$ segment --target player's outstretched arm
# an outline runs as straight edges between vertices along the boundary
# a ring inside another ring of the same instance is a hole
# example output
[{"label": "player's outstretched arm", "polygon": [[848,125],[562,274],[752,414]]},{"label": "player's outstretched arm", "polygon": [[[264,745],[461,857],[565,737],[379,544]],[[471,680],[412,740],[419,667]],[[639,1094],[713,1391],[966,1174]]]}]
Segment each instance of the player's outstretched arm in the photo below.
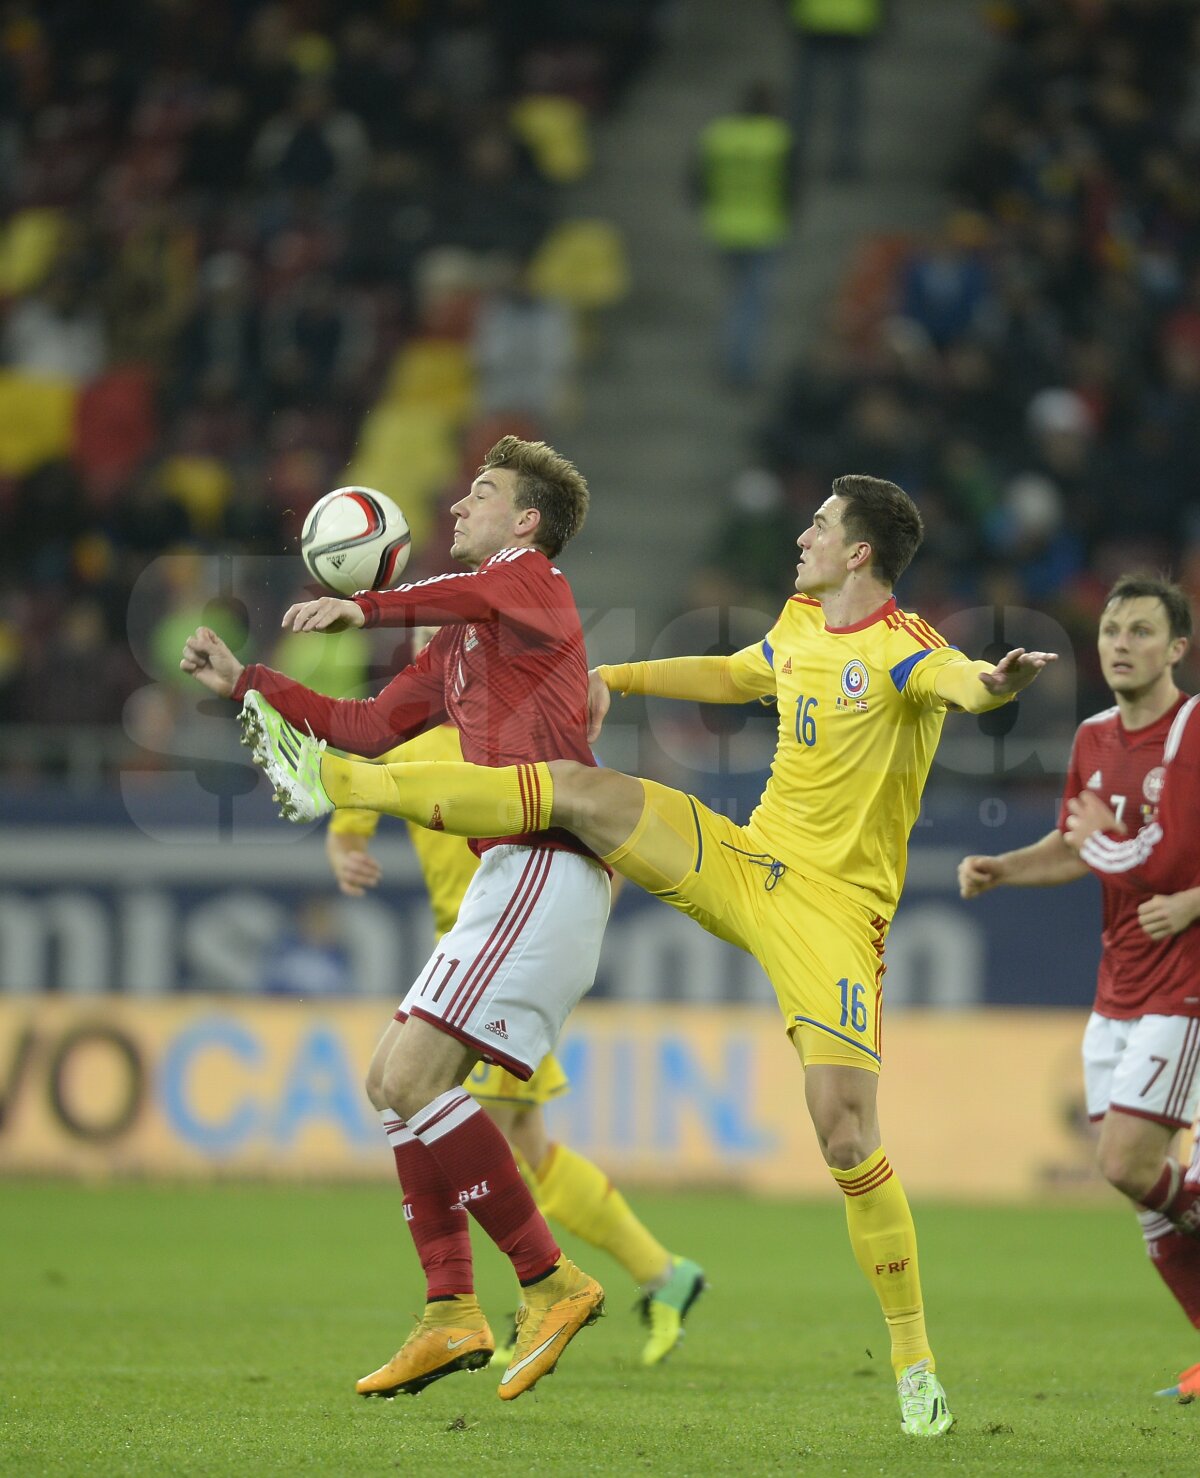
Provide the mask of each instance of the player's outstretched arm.
[{"label": "player's outstretched arm", "polygon": [[963,899],[973,898],[1003,883],[1002,856],[970,855],[962,859],[958,865],[957,873],[960,895]]},{"label": "player's outstretched arm", "polygon": [[244,665],[233,654],[227,645],[211,628],[201,627],[185,641],[180,664],[181,670],[194,676],[207,688],[219,697],[227,698],[231,696],[244,669]]},{"label": "player's outstretched arm", "polygon": [[974,855],[966,857],[958,864],[958,879],[961,897],[969,900],[997,886],[1054,886],[1073,881],[1086,875],[1088,869],[1067,845],[1057,827],[1037,842],[1028,847],[993,856]]},{"label": "player's outstretched arm", "polygon": [[612,692],[637,693],[673,699],[725,704],[738,704],[773,695],[775,691],[774,675],[762,655],[760,643],[728,656],[698,656],[599,666],[594,671],[599,680]]},{"label": "player's outstretched arm", "polygon": [[1057,659],[1057,653],[1034,651],[1018,648],[1010,651],[989,671],[978,673],[979,680],[993,696],[1011,696],[1029,686],[1046,666]]},{"label": "player's outstretched arm", "polygon": [[363,626],[366,618],[361,608],[352,600],[328,596],[324,596],[294,604],[287,610],[281,622],[282,630],[295,632],[335,632]]},{"label": "player's outstretched arm", "polygon": [[991,668],[984,661],[971,661],[952,649],[930,655],[930,661],[919,660],[907,679],[904,692],[916,702],[977,714],[999,707],[1031,683],[1045,666],[1056,659],[1056,654],[1014,649]]}]

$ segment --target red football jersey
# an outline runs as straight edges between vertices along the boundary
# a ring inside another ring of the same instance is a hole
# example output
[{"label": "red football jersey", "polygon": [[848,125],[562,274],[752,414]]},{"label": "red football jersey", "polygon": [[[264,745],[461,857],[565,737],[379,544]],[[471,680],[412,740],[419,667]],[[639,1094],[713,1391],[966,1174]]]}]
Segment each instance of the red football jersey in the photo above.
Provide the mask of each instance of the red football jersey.
[{"label": "red football jersey", "polygon": [[[476,571],[438,576],[391,591],[362,593],[354,598],[366,617],[366,625],[436,625],[441,628],[415,662],[394,677],[374,699],[336,700],[318,694],[266,666],[248,665],[232,695],[238,699],[257,688],[291,723],[348,752],[373,757],[434,726],[448,722],[458,729],[465,760],[492,767],[562,758],[595,765],[587,740],[587,659],[580,618],[567,580],[541,550],[524,546],[495,553]],[[592,855],[573,835],[558,829],[541,833],[474,841],[475,851],[506,843],[563,848]]]},{"label": "red football jersey", "polygon": [[[1083,858],[1101,879],[1103,904],[1103,945],[1094,1010],[1118,1020],[1150,1014],[1200,1016],[1200,928],[1193,926],[1167,939],[1155,941],[1141,928],[1137,914],[1138,905],[1153,894],[1178,892],[1200,883],[1200,854],[1176,863],[1169,877],[1159,867],[1157,882],[1137,874],[1132,866],[1120,869],[1097,866],[1086,849]],[[1060,829],[1065,825],[1066,801],[1086,789],[1094,790],[1133,834],[1155,833],[1160,806],[1165,795],[1166,753],[1169,735],[1189,701],[1183,695],[1161,719],[1135,732],[1124,729],[1116,706],[1085,721],[1076,732],[1059,821]],[[1193,806],[1200,790],[1192,790]]]}]

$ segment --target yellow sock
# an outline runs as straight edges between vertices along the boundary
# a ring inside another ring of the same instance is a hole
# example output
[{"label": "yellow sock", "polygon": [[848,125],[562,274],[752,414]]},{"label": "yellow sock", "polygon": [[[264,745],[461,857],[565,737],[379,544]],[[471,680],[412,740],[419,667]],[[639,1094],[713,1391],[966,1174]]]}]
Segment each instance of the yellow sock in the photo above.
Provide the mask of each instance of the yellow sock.
[{"label": "yellow sock", "polygon": [[591,1245],[607,1252],[642,1286],[659,1284],[672,1263],[670,1254],[639,1221],[623,1197],[596,1165],[564,1145],[555,1143],[533,1177],[533,1194],[542,1212]]},{"label": "yellow sock", "polygon": [[484,1316],[476,1294],[457,1294],[453,1298],[436,1300],[425,1304],[425,1322],[436,1327],[464,1326],[468,1327],[483,1326]]},{"label": "yellow sock", "polygon": [[905,1194],[881,1147],[859,1165],[847,1170],[831,1169],[832,1175],[845,1195],[848,1231],[857,1262],[878,1296],[891,1337],[891,1360],[897,1379],[907,1366],[927,1358],[931,1369],[936,1368],[927,1338],[919,1276],[915,1228]]},{"label": "yellow sock", "polygon": [[470,837],[501,837],[543,830],[549,826],[553,801],[553,785],[546,763],[534,763],[495,768],[459,762],[412,762],[382,765],[325,754],[321,761],[321,778],[327,794],[336,807],[363,809],[395,815],[427,828]]}]

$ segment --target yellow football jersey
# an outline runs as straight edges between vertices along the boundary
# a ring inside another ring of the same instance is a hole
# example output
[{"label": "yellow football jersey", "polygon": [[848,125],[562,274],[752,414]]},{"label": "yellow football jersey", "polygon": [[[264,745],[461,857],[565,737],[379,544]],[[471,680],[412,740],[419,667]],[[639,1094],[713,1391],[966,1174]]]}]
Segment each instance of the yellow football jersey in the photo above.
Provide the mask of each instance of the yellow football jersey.
[{"label": "yellow football jersey", "polygon": [[745,829],[757,849],[865,904],[888,920],[894,913],[905,877],[908,843],[948,706],[982,711],[999,703],[977,679],[991,665],[967,659],[917,616],[898,610],[894,598],[866,620],[848,628],[827,628],[819,602],[798,595],[790,599],[765,640],[728,658],[733,687],[742,695],[777,696],[779,714],[778,741],[769,782]]},{"label": "yellow football jersey", "polygon": [[[466,839],[407,823],[409,833],[429,896],[437,937],[443,935],[454,925],[465,892],[479,864]],[[440,725],[408,741],[378,758],[380,763],[462,761],[462,754],[458,731],[451,725]],[[366,810],[336,809],[330,821],[330,829],[336,833],[372,836],[378,824],[381,813]]]}]

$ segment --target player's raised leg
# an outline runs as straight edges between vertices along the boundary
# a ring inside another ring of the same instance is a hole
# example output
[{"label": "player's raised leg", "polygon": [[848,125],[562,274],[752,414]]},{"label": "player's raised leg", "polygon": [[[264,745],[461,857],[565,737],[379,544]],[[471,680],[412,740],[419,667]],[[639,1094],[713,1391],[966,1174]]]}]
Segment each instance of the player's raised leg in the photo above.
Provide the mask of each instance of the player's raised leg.
[{"label": "player's raised leg", "polygon": [[306,740],[297,761],[290,760],[286,746],[279,750],[278,783],[296,788],[312,784],[305,776],[318,768],[321,791],[331,806],[381,811],[455,834],[479,837],[506,836],[563,826],[602,855],[624,843],[636,827],[645,805],[642,781],[613,770],[562,761],[493,768],[450,762],[386,766],[322,754],[314,761],[311,740]]},{"label": "player's raised leg", "polygon": [[951,1429],[954,1421],[938,1378],[926,1331],[918,1265],[916,1233],[907,1198],[881,1144],[876,1107],[878,1076],[867,1069],[849,1065],[808,1063],[805,1074],[806,1099],[822,1151],[845,1200],[848,1231],[856,1260],[879,1300],[891,1340],[891,1357],[901,1410],[903,1431],[908,1435],[935,1436]]},{"label": "player's raised leg", "polygon": [[241,730],[241,743],[250,748],[254,762],[261,766],[274,788],[274,797],[283,818],[296,821],[310,821],[329,814],[334,807],[321,782],[321,767],[326,747],[325,741],[318,741],[296,729],[256,690],[246,693],[238,722]]},{"label": "player's raised leg", "polygon": [[602,855],[624,844],[637,825],[644,807],[643,782],[619,772],[562,760],[492,768],[451,761],[384,765],[328,754],[324,744],[290,726],[262,695],[252,690],[244,699],[242,718],[243,740],[273,785],[283,818],[300,822],[315,820],[336,808],[372,810],[456,835],[480,838],[522,835],[556,826],[564,827]]}]

